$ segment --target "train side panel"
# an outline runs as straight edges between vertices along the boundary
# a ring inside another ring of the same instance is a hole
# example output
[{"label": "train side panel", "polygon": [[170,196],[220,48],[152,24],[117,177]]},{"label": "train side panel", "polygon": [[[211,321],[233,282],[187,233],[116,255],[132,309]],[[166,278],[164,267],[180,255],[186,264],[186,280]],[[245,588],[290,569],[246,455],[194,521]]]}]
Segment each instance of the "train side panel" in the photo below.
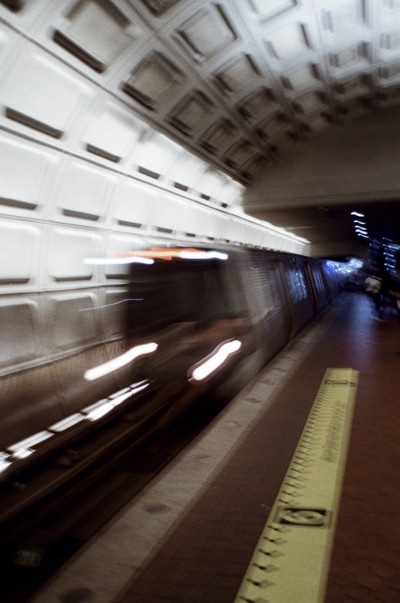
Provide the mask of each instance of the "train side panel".
[{"label": "train side panel", "polygon": [[[87,268],[79,267],[80,255],[73,267],[63,264],[63,287],[38,293],[19,290],[21,283],[10,284],[13,291],[0,305],[0,314],[6,327],[6,343],[1,360],[0,403],[3,418],[0,436],[0,451],[69,417],[73,417],[102,400],[107,400],[138,383],[147,387],[143,408],[150,416],[164,409],[170,417],[175,417],[198,396],[208,392],[213,397],[227,399],[244,387],[261,369],[340,289],[340,277],[332,264],[327,267],[320,263],[302,257],[259,250],[224,248],[219,251],[226,258],[201,261],[159,259],[151,266],[135,266],[131,269],[102,267],[97,276],[98,286],[68,287],[67,271],[84,272]],[[238,346],[216,373],[194,383],[194,370],[223,348],[232,344]],[[154,347],[138,359],[115,368],[113,362],[129,357],[133,350],[149,345]],[[92,372],[105,367],[105,372],[94,378],[87,378]]]}]

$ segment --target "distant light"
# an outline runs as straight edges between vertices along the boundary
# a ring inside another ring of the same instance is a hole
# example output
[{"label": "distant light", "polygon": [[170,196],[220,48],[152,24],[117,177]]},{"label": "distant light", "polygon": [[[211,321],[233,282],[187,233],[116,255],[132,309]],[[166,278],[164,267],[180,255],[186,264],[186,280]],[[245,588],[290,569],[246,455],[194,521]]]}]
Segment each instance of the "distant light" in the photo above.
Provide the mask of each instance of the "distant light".
[{"label": "distant light", "polygon": [[159,344],[153,343],[149,343],[147,344],[139,345],[132,348],[127,352],[118,357],[115,358],[110,361],[86,371],[84,375],[84,379],[91,381],[97,379],[123,367],[142,356],[151,354],[157,350]]},{"label": "distant light", "polygon": [[361,268],[363,265],[363,261],[357,258],[351,258],[349,261],[348,265],[349,269],[355,270]]},{"label": "distant light", "polygon": [[357,233],[357,236],[364,237],[362,238],[367,238],[368,240],[369,236],[361,233]]},{"label": "distant light", "polygon": [[202,381],[219,368],[228,358],[239,350],[242,344],[239,340],[234,340],[221,344],[208,356],[202,361],[195,366],[191,373],[191,378],[195,381]]},{"label": "distant light", "polygon": [[359,220],[355,219],[353,220],[354,224],[358,224],[361,225],[366,226],[366,222]]},{"label": "distant light", "polygon": [[361,213],[354,211],[353,212],[352,210],[351,215],[359,217],[365,217],[365,215]]}]

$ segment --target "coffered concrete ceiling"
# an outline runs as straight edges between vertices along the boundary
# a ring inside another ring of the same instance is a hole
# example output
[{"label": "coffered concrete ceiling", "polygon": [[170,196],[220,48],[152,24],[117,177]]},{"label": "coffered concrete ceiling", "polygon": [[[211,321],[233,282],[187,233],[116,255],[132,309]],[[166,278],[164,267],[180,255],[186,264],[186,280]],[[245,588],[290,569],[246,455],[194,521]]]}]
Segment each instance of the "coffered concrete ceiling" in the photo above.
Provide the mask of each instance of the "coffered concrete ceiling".
[{"label": "coffered concrete ceiling", "polygon": [[[243,208],[245,212],[284,227],[316,244],[329,240],[356,240],[349,211],[361,202],[367,209],[383,201],[382,211],[393,210],[398,202],[399,180],[397,162],[400,134],[398,105],[400,101],[400,0],[81,0],[76,2],[50,3],[47,16],[54,25],[53,38],[57,45],[102,78],[102,85],[112,90],[148,123],[246,186]],[[30,0],[2,0],[4,4],[19,12],[31,4]],[[63,5],[62,19],[51,14]],[[385,235],[383,218],[379,235]]]}]

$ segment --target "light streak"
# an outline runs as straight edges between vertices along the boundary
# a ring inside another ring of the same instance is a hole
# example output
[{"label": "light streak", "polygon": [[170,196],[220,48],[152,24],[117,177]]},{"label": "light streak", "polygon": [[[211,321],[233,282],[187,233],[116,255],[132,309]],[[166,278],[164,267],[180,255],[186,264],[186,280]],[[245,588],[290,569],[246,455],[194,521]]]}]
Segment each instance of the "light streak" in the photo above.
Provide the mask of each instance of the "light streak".
[{"label": "light streak", "polygon": [[82,410],[82,413],[85,414],[87,419],[91,421],[97,420],[101,418],[113,410],[114,406],[111,401],[107,400],[102,400]]},{"label": "light streak", "polygon": [[56,423],[49,427],[49,431],[61,432],[66,430],[83,421],[84,421],[85,417],[79,413],[75,413],[70,415],[64,419]]},{"label": "light streak", "polygon": [[10,456],[8,453],[0,452],[0,473],[1,473],[7,470],[12,464],[13,463],[9,460]]},{"label": "light streak", "polygon": [[135,394],[145,389],[149,386],[149,381],[145,380],[132,385],[131,385],[129,390],[123,393],[119,392],[109,397],[112,402],[115,407],[120,404]]},{"label": "light streak", "polygon": [[154,263],[154,259],[150,258],[135,256],[122,256],[112,258],[85,258],[84,261],[85,264],[94,265],[116,265],[137,263],[150,265]]},{"label": "light streak", "polygon": [[83,308],[79,309],[80,312],[85,311],[89,311],[96,310],[113,306],[121,304],[126,302],[133,301],[142,301],[145,299],[143,298],[128,298],[119,301],[91,308]]},{"label": "light streak", "polygon": [[137,250],[118,253],[118,258],[129,258],[129,257],[157,259],[164,260],[171,260],[174,258],[197,260],[215,259],[226,260],[229,258],[228,254],[212,250],[205,250],[193,248],[154,248],[147,250]]},{"label": "light streak", "polygon": [[204,380],[224,364],[224,363],[229,357],[233,355],[240,349],[242,344],[239,340],[232,340],[218,345],[213,352],[188,371],[192,374],[189,380],[200,381]]},{"label": "light streak", "polygon": [[34,446],[54,436],[54,434],[46,430],[38,432],[27,438],[8,447],[7,450],[12,453],[13,458],[24,458],[28,456],[34,452],[33,447]]},{"label": "light streak", "polygon": [[68,416],[60,421],[52,425],[46,430],[38,432],[21,441],[11,445],[7,448],[8,452],[0,451],[0,473],[4,472],[11,467],[14,461],[23,460],[36,452],[34,446],[80,423],[88,420],[93,421],[98,420],[123,402],[146,388],[150,385],[149,381],[146,379],[133,383],[128,387],[118,391],[111,395],[107,398],[99,401],[83,409],[79,412]]},{"label": "light streak", "polygon": [[186,251],[182,251],[179,255],[180,258],[185,259],[197,260],[210,259],[214,259],[227,260],[229,256],[224,253],[213,251],[207,251],[203,252],[195,251],[197,252]]},{"label": "light streak", "polygon": [[82,410],[82,412],[88,420],[93,421],[100,419],[126,400],[130,398],[137,393],[148,387],[149,383],[146,379],[131,386],[114,394],[107,399],[104,399]]},{"label": "light streak", "polygon": [[108,362],[93,368],[85,372],[84,377],[86,380],[91,381],[97,379],[123,367],[143,356],[154,353],[158,349],[158,344],[154,343],[151,343],[135,346],[120,356],[117,357]]}]

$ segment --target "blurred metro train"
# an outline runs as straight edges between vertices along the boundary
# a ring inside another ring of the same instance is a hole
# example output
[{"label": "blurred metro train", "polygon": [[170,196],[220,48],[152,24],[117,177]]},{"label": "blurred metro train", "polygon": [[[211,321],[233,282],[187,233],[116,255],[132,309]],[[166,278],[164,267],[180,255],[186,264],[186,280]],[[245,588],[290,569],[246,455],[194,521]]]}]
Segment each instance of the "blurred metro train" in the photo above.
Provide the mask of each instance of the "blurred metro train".
[{"label": "blurred metro train", "polygon": [[[67,294],[56,311],[47,312],[48,302],[43,292],[40,310],[35,314],[36,354],[32,361],[11,365],[0,380],[0,406],[2,410],[2,428],[0,434],[0,468],[5,476],[21,463],[32,462],[37,453],[68,444],[75,436],[124,414],[139,429],[154,429],[174,420],[198,398],[205,395],[217,400],[228,400],[244,387],[291,339],[336,296],[344,285],[343,264],[280,252],[230,247],[197,248],[154,246],[135,250],[104,258],[86,258],[87,263],[113,265],[114,275],[120,273],[120,284],[110,290],[106,284],[79,295]],[[55,334],[64,342],[74,343],[55,355],[46,344]],[[24,319],[20,311],[9,312],[7,328],[10,334],[18,332],[17,322]],[[30,347],[33,343],[20,341],[16,345]]]}]

